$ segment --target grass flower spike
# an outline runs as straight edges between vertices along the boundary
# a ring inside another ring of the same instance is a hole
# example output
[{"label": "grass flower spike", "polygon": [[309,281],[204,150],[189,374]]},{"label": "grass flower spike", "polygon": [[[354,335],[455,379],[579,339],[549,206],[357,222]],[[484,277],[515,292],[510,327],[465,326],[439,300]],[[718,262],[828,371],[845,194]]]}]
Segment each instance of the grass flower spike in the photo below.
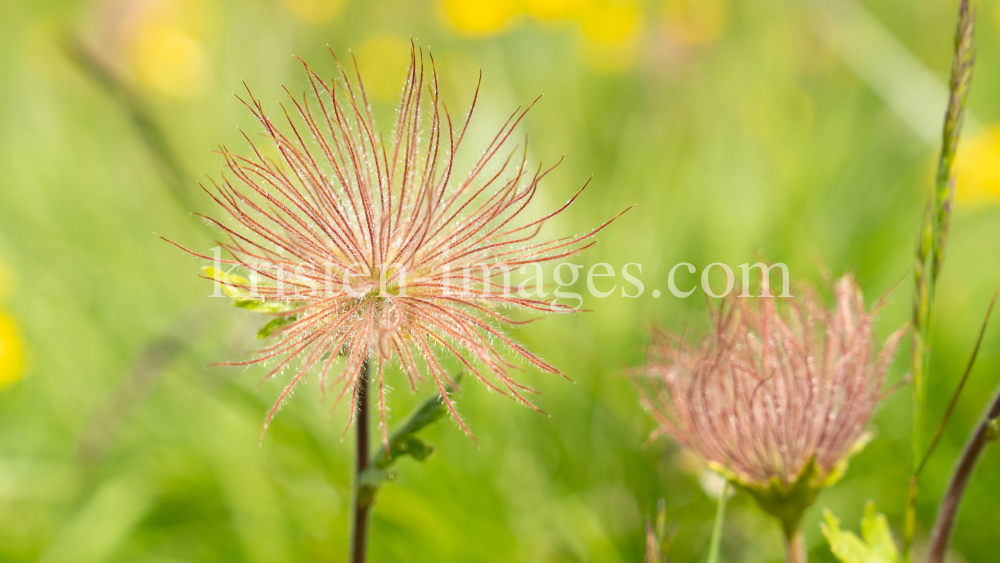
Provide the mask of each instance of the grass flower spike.
[{"label": "grass flower spike", "polygon": [[702,457],[711,467],[751,494],[766,511],[779,518],[790,542],[794,541],[801,516],[820,490],[838,480],[846,468],[846,460],[864,444],[866,425],[881,396],[885,373],[903,331],[894,333],[877,354],[874,349],[873,312],[866,312],[861,291],[853,280],[845,276],[835,284],[836,305],[830,310],[813,295],[778,302],[775,298],[760,298],[757,309],[737,298],[725,301],[713,317],[713,330],[696,346],[688,345],[682,337],[659,330],[654,331],[639,386],[646,406],[659,425],[654,434],[667,434]]},{"label": "grass flower spike", "polygon": [[442,364],[444,355],[454,356],[466,370],[494,390],[531,405],[525,395],[532,390],[509,375],[521,362],[558,375],[559,371],[505,335],[504,327],[520,323],[511,312],[558,313],[573,311],[572,307],[509,289],[509,273],[573,255],[592,244],[597,229],[580,236],[541,241],[535,239],[544,225],[571,204],[578,194],[549,214],[527,218],[540,182],[553,168],[528,169],[526,144],[511,146],[511,135],[530,107],[513,113],[464,176],[453,170],[475,106],[475,97],[465,119],[455,124],[441,100],[432,57],[426,65],[422,50],[413,47],[392,136],[378,134],[359,73],[353,81],[338,61],[339,77],[326,82],[304,63],[311,91],[283,107],[287,128],[283,132],[251,94],[246,104],[261,125],[277,159],[251,141],[252,154],[244,157],[222,148],[227,168],[209,193],[230,217],[227,221],[205,218],[227,234],[229,241],[221,244],[231,257],[221,262],[249,273],[249,279],[228,277],[230,289],[278,317],[266,328],[273,343],[257,351],[251,359],[226,365],[271,364],[269,378],[288,369],[292,377],[268,416],[265,427],[294,388],[309,372],[317,372],[322,387],[339,386],[338,401],[349,396],[353,421],[363,370],[370,373],[381,415],[383,441],[387,441],[385,367],[398,364],[412,387],[431,380],[447,403],[448,411],[470,436],[445,388],[454,384]]}]

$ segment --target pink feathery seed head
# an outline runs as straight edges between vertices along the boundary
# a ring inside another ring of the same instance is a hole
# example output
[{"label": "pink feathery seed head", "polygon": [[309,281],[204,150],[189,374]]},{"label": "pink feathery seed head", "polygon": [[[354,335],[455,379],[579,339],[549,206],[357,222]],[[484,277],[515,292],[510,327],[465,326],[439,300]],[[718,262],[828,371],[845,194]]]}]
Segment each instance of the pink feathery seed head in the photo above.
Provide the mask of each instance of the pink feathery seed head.
[{"label": "pink feathery seed head", "polygon": [[655,434],[667,434],[717,468],[723,468],[743,485],[765,487],[776,482],[786,486],[793,485],[812,463],[820,481],[830,474],[852,453],[882,395],[885,373],[903,330],[895,332],[876,353],[872,323],[876,311],[866,312],[860,287],[847,275],[834,285],[835,305],[830,309],[811,292],[793,299],[759,298],[756,309],[746,299],[728,298],[713,315],[713,330],[694,347],[681,337],[658,329],[652,332],[646,365],[637,371],[644,403],[658,424]]},{"label": "pink feathery seed head", "polygon": [[[519,309],[551,314],[574,311],[567,305],[512,293],[502,284],[512,270],[569,257],[594,243],[593,236],[611,221],[582,236],[540,241],[535,238],[546,222],[565,210],[580,193],[552,212],[531,220],[526,212],[549,168],[529,168],[526,145],[517,147],[510,138],[528,109],[515,110],[464,176],[456,173],[454,163],[473,114],[478,86],[465,120],[455,123],[441,99],[432,56],[426,65],[422,49],[413,47],[392,134],[385,137],[376,129],[359,72],[352,78],[337,61],[339,76],[326,81],[303,62],[310,91],[282,106],[281,128],[250,93],[245,104],[261,124],[269,152],[247,139],[251,149],[247,157],[221,149],[227,167],[207,192],[230,216],[224,221],[204,217],[224,232],[229,242],[219,243],[231,257],[223,262],[249,273],[252,281],[236,287],[267,303],[287,303],[283,325],[272,334],[273,344],[256,351],[251,360],[226,364],[276,363],[267,378],[289,367],[295,373],[266,418],[265,427],[297,383],[310,372],[318,373],[321,387],[340,386],[338,398],[349,397],[352,424],[361,367],[368,362],[381,415],[383,442],[386,438],[385,367],[395,364],[407,375],[412,389],[429,379],[441,393],[453,418],[471,436],[445,390],[452,382],[442,365],[442,356],[452,356],[487,386],[533,407],[524,395],[532,390],[509,376],[517,359],[558,375],[559,371],[506,336],[503,328],[518,323],[508,314]],[[338,374],[333,362],[344,358]]]}]

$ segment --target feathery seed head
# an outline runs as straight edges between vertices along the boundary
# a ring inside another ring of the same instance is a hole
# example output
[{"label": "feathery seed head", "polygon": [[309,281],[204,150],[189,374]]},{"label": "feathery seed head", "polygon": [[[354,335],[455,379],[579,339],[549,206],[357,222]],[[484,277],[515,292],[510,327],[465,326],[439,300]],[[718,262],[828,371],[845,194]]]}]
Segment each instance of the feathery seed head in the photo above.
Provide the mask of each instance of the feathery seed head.
[{"label": "feathery seed head", "polygon": [[835,283],[836,305],[829,309],[812,293],[780,303],[774,298],[760,297],[758,309],[737,298],[729,298],[713,314],[713,331],[693,347],[680,336],[657,329],[652,334],[645,366],[636,371],[643,402],[658,424],[653,436],[666,433],[701,456],[712,467],[752,494],[762,507],[780,519],[787,532],[794,532],[803,511],[812,503],[819,491],[835,482],[845,472],[847,459],[865,444],[865,426],[881,397],[885,373],[903,330],[893,333],[877,355],[874,350],[873,311],[867,313],[859,286],[847,275]]},{"label": "feathery seed head", "polygon": [[[385,442],[385,366],[399,365],[415,391],[417,383],[432,380],[458,424],[471,436],[444,388],[453,383],[442,365],[442,355],[451,355],[488,387],[531,405],[524,395],[532,390],[509,376],[519,359],[551,373],[561,373],[507,336],[503,328],[518,323],[508,313],[517,310],[564,314],[575,309],[557,302],[513,294],[504,283],[512,270],[568,257],[595,243],[592,236],[609,222],[583,236],[537,241],[536,236],[545,223],[568,207],[579,194],[549,214],[529,221],[525,214],[549,168],[528,169],[526,146],[509,146],[512,133],[528,110],[520,108],[510,116],[467,173],[459,176],[453,168],[475,107],[475,96],[465,120],[455,124],[441,99],[432,57],[426,66],[422,50],[413,46],[393,133],[386,138],[376,130],[359,71],[353,81],[338,61],[339,76],[327,82],[303,62],[312,91],[283,108],[288,128],[280,129],[251,94],[245,103],[263,127],[265,137],[281,158],[272,160],[248,138],[252,153],[246,157],[222,149],[227,168],[208,193],[230,216],[226,222],[204,217],[228,236],[228,242],[220,243],[231,258],[221,261],[250,274],[249,280],[227,275],[231,290],[255,303],[276,303],[272,345],[259,349],[249,361],[227,363],[233,365],[276,362],[268,377],[290,367],[295,373],[267,418],[264,429],[297,383],[311,371],[319,373],[321,387],[340,386],[339,400],[349,396],[352,420],[359,391],[359,370],[366,360],[371,363]],[[338,374],[334,363],[344,358]]]}]

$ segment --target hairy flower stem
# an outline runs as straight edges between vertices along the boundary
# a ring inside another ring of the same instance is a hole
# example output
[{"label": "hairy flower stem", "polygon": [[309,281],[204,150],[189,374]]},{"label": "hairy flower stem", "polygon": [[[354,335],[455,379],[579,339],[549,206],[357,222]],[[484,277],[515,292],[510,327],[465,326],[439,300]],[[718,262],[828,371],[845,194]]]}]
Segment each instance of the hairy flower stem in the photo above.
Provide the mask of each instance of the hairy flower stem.
[{"label": "hairy flower stem", "polygon": [[807,554],[805,545],[804,534],[799,530],[785,536],[786,542],[786,559],[787,563],[807,563]]},{"label": "hairy flower stem", "polygon": [[364,563],[367,558],[367,543],[370,519],[369,514],[373,502],[373,498],[362,498],[360,494],[362,477],[369,464],[369,427],[368,402],[367,398],[369,387],[369,361],[367,356],[361,366],[359,374],[358,392],[355,423],[357,431],[356,472],[354,480],[354,498],[353,521],[350,558],[351,563]]},{"label": "hairy flower stem", "polygon": [[1000,387],[999,385],[992,402],[968,441],[940,506],[933,530],[928,563],[942,563],[950,541],[956,517],[968,483],[986,446],[997,439],[996,422],[1000,416]]}]

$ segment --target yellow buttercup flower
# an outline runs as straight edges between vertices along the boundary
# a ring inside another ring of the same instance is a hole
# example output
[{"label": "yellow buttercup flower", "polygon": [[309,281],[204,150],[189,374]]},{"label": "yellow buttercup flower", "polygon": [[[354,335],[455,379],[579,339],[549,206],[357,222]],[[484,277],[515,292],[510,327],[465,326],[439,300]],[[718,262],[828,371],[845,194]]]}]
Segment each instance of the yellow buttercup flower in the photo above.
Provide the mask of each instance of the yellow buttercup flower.
[{"label": "yellow buttercup flower", "polygon": [[570,17],[579,8],[582,3],[580,0],[523,0],[524,11],[533,16],[544,19],[560,19]]},{"label": "yellow buttercup flower", "polygon": [[584,35],[592,41],[604,43],[615,43],[627,41],[636,35],[640,26],[640,17],[639,8],[636,2],[623,2],[619,3],[601,2],[587,7],[580,15],[580,21]]},{"label": "yellow buttercup flower", "polygon": [[341,10],[344,4],[343,0],[285,0],[285,4],[291,12],[299,18],[309,23],[318,24],[326,23],[334,18]]},{"label": "yellow buttercup flower", "polygon": [[682,45],[695,46],[708,44],[717,40],[725,30],[728,21],[729,11],[727,0],[665,0],[663,11],[665,32],[672,41]]},{"label": "yellow buttercup flower", "polygon": [[195,96],[203,90],[207,76],[207,66],[205,54],[199,42],[181,30],[169,24],[149,27],[140,37],[135,44],[134,57],[137,73],[145,84],[164,94],[174,97],[186,98]]},{"label": "yellow buttercup flower", "polygon": [[0,313],[0,390],[20,380],[23,375],[23,345],[15,321],[5,314]]},{"label": "yellow buttercup flower", "polygon": [[956,160],[956,173],[957,177],[956,198],[961,202],[975,203],[1000,202],[1000,126],[995,126],[961,143]]},{"label": "yellow buttercup flower", "polygon": [[446,18],[450,24],[460,31],[474,35],[484,35],[496,33],[504,29],[510,19],[516,12],[518,6],[514,0],[442,0],[442,7]]},{"label": "yellow buttercup flower", "polygon": [[580,12],[578,17],[583,35],[581,50],[583,58],[588,67],[598,72],[607,73],[620,73],[632,67],[638,56],[638,40],[641,27],[641,14],[637,2],[622,2],[618,3],[600,2],[588,6]]},{"label": "yellow buttercup flower", "polygon": [[202,92],[209,78],[208,59],[203,45],[199,38],[205,20],[204,5],[190,0],[171,0],[163,2],[144,2],[128,33],[128,37],[132,66],[137,76],[145,85],[158,92],[172,97],[189,98]]},{"label": "yellow buttercup flower", "polygon": [[394,101],[400,94],[402,84],[406,75],[411,47],[409,42],[400,37],[388,34],[376,34],[363,41],[354,52],[359,67],[365,76],[364,85],[367,95],[373,100],[383,102]]}]

